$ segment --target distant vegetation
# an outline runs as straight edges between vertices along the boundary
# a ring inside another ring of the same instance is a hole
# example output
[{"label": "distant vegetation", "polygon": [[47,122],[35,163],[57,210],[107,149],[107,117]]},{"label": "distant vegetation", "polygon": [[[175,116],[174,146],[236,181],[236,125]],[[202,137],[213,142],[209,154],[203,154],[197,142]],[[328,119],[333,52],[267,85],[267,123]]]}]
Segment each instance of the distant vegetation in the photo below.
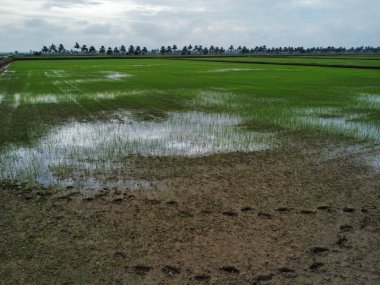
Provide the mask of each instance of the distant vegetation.
[{"label": "distant vegetation", "polygon": [[85,44],[81,45],[77,42],[72,48],[66,49],[63,44],[52,44],[49,46],[43,46],[40,51],[32,51],[31,53],[38,55],[131,55],[135,56],[144,55],[201,55],[221,55],[225,54],[230,55],[242,54],[244,55],[267,54],[279,55],[284,54],[304,55],[333,54],[373,54],[380,53],[380,47],[363,46],[350,48],[340,47],[336,48],[331,46],[327,47],[315,47],[311,48],[297,47],[287,47],[269,48],[266,46],[257,46],[253,48],[249,48],[245,46],[241,46],[235,47],[232,45],[227,48],[212,45],[209,47],[205,47],[201,45],[190,45],[179,48],[175,45],[169,46],[162,46],[161,48],[149,50],[145,47],[131,45],[127,48],[124,44],[119,47],[108,47],[102,46],[98,48],[92,45],[89,46]]}]

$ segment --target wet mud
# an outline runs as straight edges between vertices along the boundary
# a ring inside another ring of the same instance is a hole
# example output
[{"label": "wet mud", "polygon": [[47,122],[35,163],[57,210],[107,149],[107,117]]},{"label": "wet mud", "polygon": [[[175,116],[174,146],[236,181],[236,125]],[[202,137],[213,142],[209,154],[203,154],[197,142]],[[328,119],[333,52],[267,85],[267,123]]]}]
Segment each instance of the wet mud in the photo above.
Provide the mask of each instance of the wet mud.
[{"label": "wet mud", "polygon": [[1,183],[0,212],[0,280],[6,284],[244,284],[379,284],[380,280],[380,211],[380,175],[368,167],[340,157],[321,160],[317,152],[291,149],[244,153],[220,154],[202,157],[134,157],[135,168],[126,173],[114,173],[119,178],[150,181],[151,189],[130,189],[116,188],[86,191],[71,187],[63,188],[45,187],[7,181]]}]

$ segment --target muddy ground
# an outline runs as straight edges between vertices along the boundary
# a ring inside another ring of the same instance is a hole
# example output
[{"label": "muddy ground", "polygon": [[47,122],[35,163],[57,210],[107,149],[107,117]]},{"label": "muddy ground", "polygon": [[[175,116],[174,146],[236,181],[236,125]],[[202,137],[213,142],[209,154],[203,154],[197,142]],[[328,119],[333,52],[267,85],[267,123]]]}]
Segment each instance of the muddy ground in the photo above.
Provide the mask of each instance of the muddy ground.
[{"label": "muddy ground", "polygon": [[20,183],[2,182],[0,200],[0,284],[380,284],[380,176],[378,172],[342,154],[329,160],[321,156],[318,149],[291,149],[268,151],[246,154],[224,154],[195,158],[132,158],[133,166],[128,173],[114,174],[125,178],[149,181],[153,187],[136,189],[106,189],[94,192],[82,192],[72,188],[62,190]]}]

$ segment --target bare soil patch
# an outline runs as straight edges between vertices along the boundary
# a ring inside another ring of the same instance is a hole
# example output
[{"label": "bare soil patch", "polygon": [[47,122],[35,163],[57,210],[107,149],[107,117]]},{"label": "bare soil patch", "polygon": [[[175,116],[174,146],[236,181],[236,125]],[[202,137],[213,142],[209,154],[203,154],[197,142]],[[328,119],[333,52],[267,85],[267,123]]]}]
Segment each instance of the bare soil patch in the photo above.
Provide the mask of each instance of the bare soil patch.
[{"label": "bare soil patch", "polygon": [[8,284],[198,284],[380,284],[380,242],[379,238],[380,176],[369,168],[342,157],[321,161],[317,151],[289,149],[246,154],[236,153],[193,158],[177,157],[133,157],[134,167],[127,173],[114,173],[118,176],[149,181],[153,189],[104,189],[87,196],[75,189],[55,189],[17,183],[3,182],[0,187],[0,280]]}]

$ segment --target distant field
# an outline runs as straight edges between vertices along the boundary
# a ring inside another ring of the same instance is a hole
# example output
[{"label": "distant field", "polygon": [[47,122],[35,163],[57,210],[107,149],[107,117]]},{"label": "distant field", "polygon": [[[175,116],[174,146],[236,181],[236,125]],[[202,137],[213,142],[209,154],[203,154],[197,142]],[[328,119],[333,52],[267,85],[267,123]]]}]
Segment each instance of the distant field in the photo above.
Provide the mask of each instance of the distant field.
[{"label": "distant field", "polygon": [[304,64],[327,65],[357,66],[380,67],[380,57],[376,56],[371,57],[365,56],[344,56],[340,57],[320,56],[314,56],[274,57],[265,57],[256,56],[252,57],[224,57],[202,58],[202,60],[235,61],[273,63]]}]

